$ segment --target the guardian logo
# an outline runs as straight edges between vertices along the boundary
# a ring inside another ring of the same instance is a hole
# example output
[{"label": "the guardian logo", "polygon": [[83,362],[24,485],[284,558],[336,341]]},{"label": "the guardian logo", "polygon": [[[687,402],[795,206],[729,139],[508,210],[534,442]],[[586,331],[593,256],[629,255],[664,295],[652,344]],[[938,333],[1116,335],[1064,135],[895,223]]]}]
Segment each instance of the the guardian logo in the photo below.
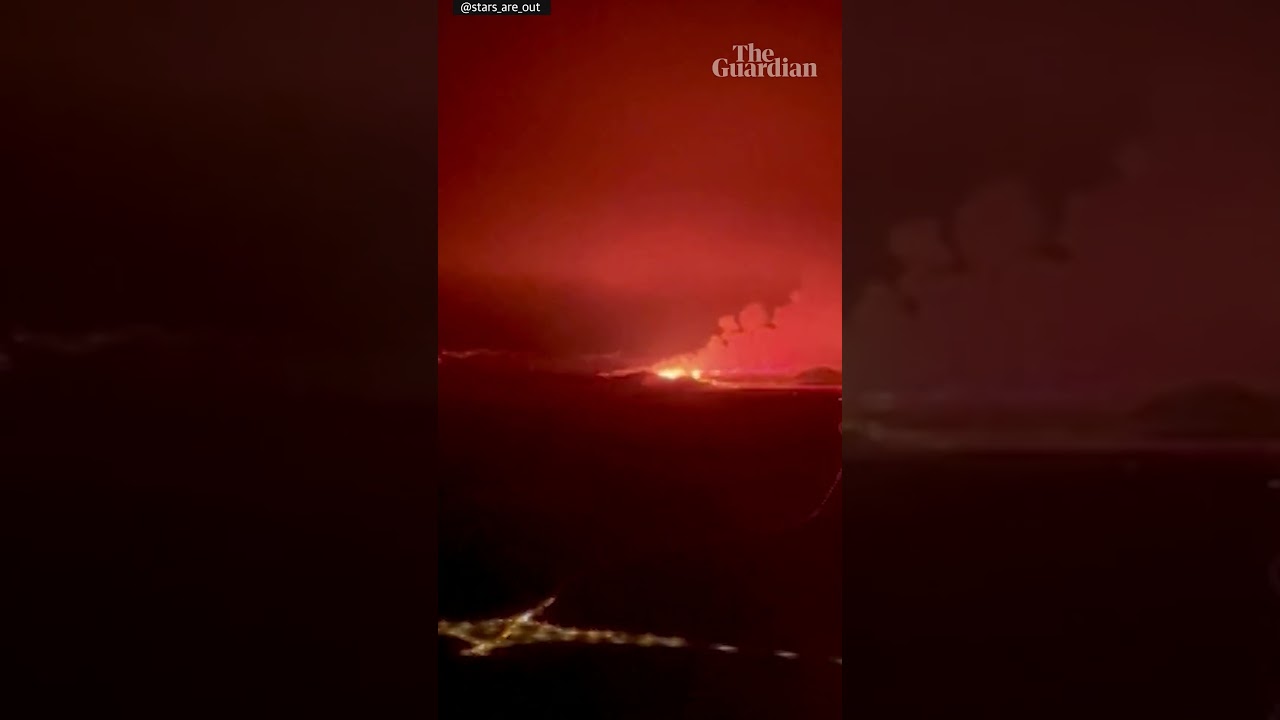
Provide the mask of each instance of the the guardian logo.
[{"label": "the guardian logo", "polygon": [[732,45],[735,59],[725,58],[717,58],[712,64],[712,73],[717,77],[771,77],[808,78],[817,77],[818,73],[816,63],[801,63],[791,62],[785,57],[778,58],[772,49],[757,49],[753,43],[742,45]]}]

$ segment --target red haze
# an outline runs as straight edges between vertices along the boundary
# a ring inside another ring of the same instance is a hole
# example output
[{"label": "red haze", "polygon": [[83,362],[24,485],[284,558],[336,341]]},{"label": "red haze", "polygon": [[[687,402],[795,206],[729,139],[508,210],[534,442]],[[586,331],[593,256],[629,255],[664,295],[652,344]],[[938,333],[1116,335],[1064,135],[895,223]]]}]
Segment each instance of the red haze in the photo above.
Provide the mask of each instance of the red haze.
[{"label": "red haze", "polygon": [[[442,286],[466,287],[467,306],[441,294],[441,344],[449,344],[449,328],[467,328],[469,341],[502,348],[519,335],[546,352],[623,350],[652,358],[696,349],[716,328],[715,319],[753,302],[784,303],[816,267],[838,279],[840,256],[840,4],[829,1],[792,6],[762,3],[564,3],[543,17],[458,17],[442,9],[440,39],[439,272]],[[819,67],[818,78],[716,78],[710,70],[714,59],[732,54],[731,45],[749,42]],[[824,292],[838,318],[822,331],[814,320],[777,339],[821,331],[825,339],[805,338],[802,345],[839,347],[838,293]],[[817,352],[795,348],[797,358]]]},{"label": "red haze", "polygon": [[735,373],[754,375],[789,376],[820,367],[838,369],[842,366],[841,307],[840,283],[836,281],[824,284],[817,281],[808,283],[805,289],[793,293],[787,302],[771,310],[759,303],[750,304],[737,313],[721,318],[718,331],[701,350],[657,362],[658,369],[678,368],[686,372],[697,371],[702,374]]}]

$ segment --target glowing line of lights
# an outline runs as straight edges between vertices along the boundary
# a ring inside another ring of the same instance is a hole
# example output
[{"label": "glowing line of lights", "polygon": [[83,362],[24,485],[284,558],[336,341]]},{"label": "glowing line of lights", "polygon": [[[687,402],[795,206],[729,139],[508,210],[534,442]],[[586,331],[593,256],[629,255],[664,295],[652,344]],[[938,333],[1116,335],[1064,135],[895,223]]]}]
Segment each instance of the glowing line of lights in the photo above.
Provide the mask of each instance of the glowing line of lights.
[{"label": "glowing line of lights", "polygon": [[[626,645],[653,648],[694,648],[699,646],[683,637],[594,629],[586,629],[561,626],[539,619],[558,598],[551,596],[534,607],[511,616],[474,621],[438,621],[438,635],[463,641],[467,646],[460,651],[462,656],[482,657],[491,655],[495,651],[521,645],[545,643],[572,643]],[[842,481],[841,470],[817,507],[801,524],[806,524],[820,514]],[[699,381],[703,375],[697,370],[686,373],[682,368],[657,372],[660,377],[671,380],[688,377]],[[743,650],[737,646],[717,643],[700,645],[705,649],[724,654],[737,654]],[[788,650],[776,650],[771,653],[773,657],[793,661],[802,659],[801,654]],[[825,662],[842,666],[842,656],[826,658]]]},{"label": "glowing line of lights", "polygon": [[[653,648],[692,648],[698,646],[683,637],[661,636],[650,633],[637,634],[610,630],[584,629],[561,626],[538,619],[557,598],[551,597],[534,607],[511,616],[468,622],[438,621],[438,635],[452,637],[468,644],[460,653],[465,656],[489,656],[495,651],[516,646],[543,643],[572,643],[626,645]],[[734,654],[742,650],[735,645],[710,644],[702,647],[721,653]],[[800,660],[801,654],[785,650],[778,650],[771,653],[775,657],[787,660]],[[827,659],[830,664],[843,665],[841,656]]]},{"label": "glowing line of lights", "polygon": [[[539,619],[557,598],[552,596],[534,607],[511,616],[475,621],[438,621],[438,634],[464,641],[468,646],[460,652],[465,656],[488,656],[494,651],[519,645],[560,642],[570,643],[629,645],[645,647],[688,648],[696,646],[685,638],[673,636],[661,636],[650,633],[637,634],[611,630],[585,629],[561,626]],[[842,480],[842,469],[817,507],[801,524],[808,523],[821,513]],[[717,643],[705,645],[706,649],[727,654],[738,653],[741,649],[737,646]],[[780,659],[797,660],[802,657],[797,653],[785,650],[776,650],[771,654]],[[842,666],[842,657],[831,657],[828,662]]]}]

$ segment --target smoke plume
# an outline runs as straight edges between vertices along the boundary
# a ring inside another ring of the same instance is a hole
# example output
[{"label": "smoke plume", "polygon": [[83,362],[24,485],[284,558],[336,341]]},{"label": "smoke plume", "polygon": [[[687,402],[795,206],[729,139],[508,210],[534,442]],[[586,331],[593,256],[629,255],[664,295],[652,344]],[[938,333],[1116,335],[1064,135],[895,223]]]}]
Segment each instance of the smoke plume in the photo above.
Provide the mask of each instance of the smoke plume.
[{"label": "smoke plume", "polygon": [[806,281],[800,290],[793,292],[787,302],[772,308],[758,302],[749,304],[736,313],[720,318],[718,329],[700,350],[660,362],[655,367],[660,371],[669,369],[709,376],[738,375],[788,377],[816,368],[840,369],[842,360],[842,300],[838,278],[824,278]]},{"label": "smoke plume", "polygon": [[1227,71],[1186,73],[1157,93],[1155,129],[1145,141],[1115,155],[1122,178],[1102,188],[1075,197],[1063,219],[1061,237],[1075,257],[1067,264],[1030,263],[1026,249],[1047,223],[1025,182],[994,183],[970,195],[958,214],[957,241],[973,260],[972,271],[962,277],[939,271],[947,257],[934,222],[900,224],[891,244],[906,269],[902,281],[921,304],[917,316],[908,318],[887,288],[867,296],[849,316],[850,378],[855,394],[868,391],[910,396],[1003,399],[1053,397],[1124,402],[1185,383],[1227,379],[1267,387],[1280,387],[1280,314],[1280,288],[1274,276],[1280,239],[1280,143],[1274,134],[1280,106],[1268,99],[1265,78]]}]

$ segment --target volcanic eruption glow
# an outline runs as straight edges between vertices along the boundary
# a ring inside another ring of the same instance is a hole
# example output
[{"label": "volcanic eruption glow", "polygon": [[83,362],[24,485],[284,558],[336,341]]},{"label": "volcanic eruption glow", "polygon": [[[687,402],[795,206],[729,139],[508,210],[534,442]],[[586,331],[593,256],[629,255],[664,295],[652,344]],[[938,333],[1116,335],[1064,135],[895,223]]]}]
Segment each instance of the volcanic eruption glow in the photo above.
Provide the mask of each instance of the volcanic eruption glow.
[{"label": "volcanic eruption glow", "polygon": [[771,310],[761,303],[751,303],[737,313],[720,318],[719,329],[700,350],[685,355],[667,358],[652,365],[647,369],[665,380],[687,379],[706,382],[739,378],[790,378],[816,368],[840,369],[842,362],[841,350],[842,309],[838,283],[834,283],[827,292],[811,283],[804,291],[792,293],[789,301]]},{"label": "volcanic eruption glow", "polygon": [[701,370],[696,368],[692,369],[687,369],[683,367],[661,367],[654,372],[658,377],[669,380],[691,379],[700,382],[703,378],[703,374]]}]

